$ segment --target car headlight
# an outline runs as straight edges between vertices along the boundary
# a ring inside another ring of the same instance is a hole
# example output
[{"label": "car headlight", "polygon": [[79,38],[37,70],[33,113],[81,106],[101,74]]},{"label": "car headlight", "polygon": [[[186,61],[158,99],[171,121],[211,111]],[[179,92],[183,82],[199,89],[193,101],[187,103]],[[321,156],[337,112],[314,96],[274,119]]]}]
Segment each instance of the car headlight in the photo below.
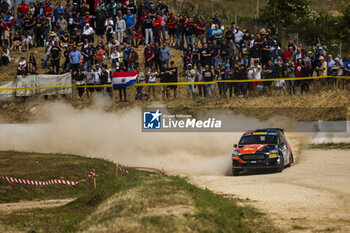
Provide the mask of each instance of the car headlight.
[{"label": "car headlight", "polygon": [[237,150],[234,150],[232,155],[235,156],[239,156],[240,154],[241,153]]},{"label": "car headlight", "polygon": [[276,154],[269,154],[269,158],[275,158],[279,156]]},{"label": "car headlight", "polygon": [[269,150],[269,154],[277,154],[278,153],[278,149],[274,149],[270,151]]}]

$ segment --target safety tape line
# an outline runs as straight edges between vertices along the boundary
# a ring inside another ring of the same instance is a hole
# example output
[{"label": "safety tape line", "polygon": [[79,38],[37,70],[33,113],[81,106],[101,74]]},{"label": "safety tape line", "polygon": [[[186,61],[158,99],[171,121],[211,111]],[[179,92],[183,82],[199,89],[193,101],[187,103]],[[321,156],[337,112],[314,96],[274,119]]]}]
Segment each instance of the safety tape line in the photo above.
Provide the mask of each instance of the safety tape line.
[{"label": "safety tape line", "polygon": [[23,179],[15,178],[4,176],[0,176],[0,179],[2,179],[11,183],[29,184],[30,185],[44,186],[56,184],[60,184],[71,185],[73,186],[86,181],[93,176],[95,179],[96,175],[94,171],[91,171],[88,176],[87,179],[83,179],[79,181],[75,181],[63,180],[56,179],[44,181],[38,181]]},{"label": "safety tape line", "polygon": [[[175,82],[157,83],[153,83],[133,84],[133,86],[169,86],[173,85],[173,86],[177,85],[181,86],[182,85],[201,85],[221,83],[241,83],[258,82],[279,81],[283,80],[288,81],[306,80],[321,79],[329,78],[342,79],[350,79],[350,76],[319,76],[315,77],[310,77],[288,78],[281,78],[267,79],[239,80],[217,80],[209,82]],[[26,90],[49,89],[72,88],[74,87],[79,88],[95,88],[108,87],[112,87],[112,84],[107,84],[103,85],[81,85],[77,86],[73,85],[57,86],[49,86],[33,87],[11,88],[0,88],[0,91],[11,91]]]},{"label": "safety tape line", "polygon": [[164,170],[162,169],[153,168],[145,167],[140,167],[124,166],[120,166],[120,164],[118,168],[126,169],[128,168],[142,170],[154,171],[160,173],[164,173]]}]

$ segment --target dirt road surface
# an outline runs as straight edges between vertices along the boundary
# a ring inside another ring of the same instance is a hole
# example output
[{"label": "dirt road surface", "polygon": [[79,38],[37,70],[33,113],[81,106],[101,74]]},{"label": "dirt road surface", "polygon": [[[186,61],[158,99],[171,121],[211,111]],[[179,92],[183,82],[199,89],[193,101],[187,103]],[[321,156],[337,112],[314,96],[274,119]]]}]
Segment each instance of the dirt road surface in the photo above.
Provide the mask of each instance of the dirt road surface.
[{"label": "dirt road surface", "polygon": [[268,171],[253,172],[243,173],[240,177],[226,176],[191,176],[191,181],[197,185],[207,188],[221,194],[232,195],[244,199],[249,199],[251,204],[269,215],[269,217],[275,221],[276,225],[287,232],[350,232],[350,151],[334,150],[306,150],[299,153],[295,164],[291,167],[286,169],[281,173],[272,173]]}]

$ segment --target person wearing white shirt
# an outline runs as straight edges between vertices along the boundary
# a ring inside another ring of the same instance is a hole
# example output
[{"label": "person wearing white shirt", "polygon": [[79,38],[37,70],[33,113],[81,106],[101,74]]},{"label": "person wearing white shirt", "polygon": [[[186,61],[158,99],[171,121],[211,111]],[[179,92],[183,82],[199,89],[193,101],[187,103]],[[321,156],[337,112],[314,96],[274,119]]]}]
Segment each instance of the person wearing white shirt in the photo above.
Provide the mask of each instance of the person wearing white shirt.
[{"label": "person wearing white shirt", "polygon": [[112,40],[112,36],[114,32],[114,23],[110,15],[106,20],[105,23],[106,30],[107,42],[111,41]]},{"label": "person wearing white shirt", "polygon": [[122,43],[123,41],[123,33],[125,32],[126,28],[126,23],[122,16],[123,15],[119,15],[117,18],[116,22],[115,29],[117,36],[117,41],[118,39],[119,43]]},{"label": "person wearing white shirt", "polygon": [[7,66],[8,64],[11,60],[9,48],[8,50],[6,46],[4,46],[2,52],[0,63],[0,65]]},{"label": "person wearing white shirt", "polygon": [[112,62],[112,67],[119,67],[119,64],[120,54],[116,48],[114,47],[112,50],[111,56]]},{"label": "person wearing white shirt", "polygon": [[93,40],[94,31],[92,27],[91,27],[89,23],[86,23],[83,29],[83,31],[82,35],[83,39],[87,38],[89,41],[90,42],[94,41]]}]

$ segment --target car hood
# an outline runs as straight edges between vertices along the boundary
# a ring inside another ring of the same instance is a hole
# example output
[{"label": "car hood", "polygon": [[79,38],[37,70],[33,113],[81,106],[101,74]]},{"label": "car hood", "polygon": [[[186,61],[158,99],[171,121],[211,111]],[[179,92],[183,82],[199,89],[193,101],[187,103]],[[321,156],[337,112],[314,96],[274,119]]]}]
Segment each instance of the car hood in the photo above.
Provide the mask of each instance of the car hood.
[{"label": "car hood", "polygon": [[258,152],[266,153],[276,148],[276,145],[262,144],[252,144],[248,145],[238,145],[237,150],[242,154],[254,154]]}]

